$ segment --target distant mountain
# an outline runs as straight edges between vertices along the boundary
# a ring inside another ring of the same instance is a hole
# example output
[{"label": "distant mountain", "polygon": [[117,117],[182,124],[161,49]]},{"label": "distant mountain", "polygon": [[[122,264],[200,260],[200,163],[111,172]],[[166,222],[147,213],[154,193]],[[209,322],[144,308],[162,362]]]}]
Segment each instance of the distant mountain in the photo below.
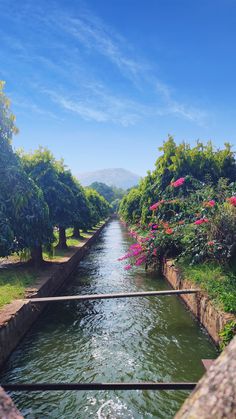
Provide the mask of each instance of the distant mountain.
[{"label": "distant mountain", "polygon": [[121,168],[115,168],[113,169],[105,169],[92,172],[82,173],[78,174],[77,178],[83,186],[88,186],[94,182],[100,182],[104,183],[109,186],[115,186],[119,188],[127,189],[133,186],[137,185],[141,177],[129,171]]}]

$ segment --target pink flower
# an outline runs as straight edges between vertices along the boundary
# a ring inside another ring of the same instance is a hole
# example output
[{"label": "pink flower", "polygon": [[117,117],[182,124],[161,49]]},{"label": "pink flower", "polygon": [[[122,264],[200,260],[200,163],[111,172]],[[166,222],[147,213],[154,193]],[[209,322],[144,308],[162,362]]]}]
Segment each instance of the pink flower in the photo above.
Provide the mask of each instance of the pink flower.
[{"label": "pink flower", "polygon": [[138,250],[134,250],[132,254],[132,256],[136,256],[140,254],[142,251],[142,249],[136,249]]},{"label": "pink flower", "polygon": [[165,233],[169,235],[173,233],[173,229],[171,228],[167,228],[165,232]]},{"label": "pink flower", "polygon": [[135,264],[136,266],[140,266],[142,264],[146,261],[146,256],[141,256],[143,257],[138,258]]},{"label": "pink flower", "polygon": [[214,207],[215,205],[215,200],[210,200],[208,203],[210,207]]},{"label": "pink flower", "polygon": [[185,178],[183,177],[180,178],[175,181],[173,183],[172,181],[170,185],[174,187],[178,187],[184,184],[185,180]]},{"label": "pink flower", "polygon": [[159,204],[158,202],[156,203],[149,207],[151,208],[148,208],[152,211],[154,211],[158,208]]},{"label": "pink flower", "polygon": [[130,250],[137,249],[142,249],[141,245],[138,243],[134,243],[136,244],[132,244],[129,248]]},{"label": "pink flower", "polygon": [[157,256],[157,249],[156,248],[154,249],[152,254],[155,256]]},{"label": "pink flower", "polygon": [[215,205],[215,200],[211,200],[209,201],[204,203],[204,206],[207,207],[214,207]]},{"label": "pink flower", "polygon": [[154,211],[155,210],[166,201],[164,200],[162,200],[157,202],[148,208],[151,209],[149,210]]},{"label": "pink flower", "polygon": [[129,264],[125,266],[124,269],[126,270],[130,270],[132,267],[133,266]]},{"label": "pink flower", "polygon": [[197,220],[193,223],[196,225],[201,225],[201,224],[209,222],[210,221],[206,218],[202,218],[202,219]]},{"label": "pink flower", "polygon": [[213,246],[214,245],[214,241],[210,241],[207,243],[209,246]]},{"label": "pink flower", "polygon": [[236,196],[233,196],[227,199],[229,203],[235,207],[236,207]]}]

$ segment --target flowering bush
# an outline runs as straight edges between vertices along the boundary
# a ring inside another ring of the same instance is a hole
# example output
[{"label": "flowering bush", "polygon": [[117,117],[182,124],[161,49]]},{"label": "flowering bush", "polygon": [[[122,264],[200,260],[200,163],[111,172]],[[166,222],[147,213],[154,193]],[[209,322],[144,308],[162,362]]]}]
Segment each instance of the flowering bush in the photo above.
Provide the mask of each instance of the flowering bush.
[{"label": "flowering bush", "polygon": [[[120,260],[128,258],[131,263],[124,268],[129,269],[133,266],[139,266],[143,264],[147,266],[160,264],[163,258],[182,257],[182,256],[190,258],[190,263],[193,264],[211,260],[217,260],[224,264],[230,264],[234,256],[236,256],[236,196],[232,196],[227,198],[221,193],[219,197],[216,191],[208,185],[199,182],[195,183],[194,179],[187,177],[178,179],[170,184],[172,192],[168,189],[166,194],[160,199],[153,204],[149,206],[149,223],[145,226],[139,221],[135,227],[135,231],[131,231],[131,236],[138,239],[139,243],[132,245],[128,254],[120,258]],[[174,188],[180,188],[184,185],[185,191],[188,186],[188,195],[176,197]],[[146,232],[146,237],[139,236],[144,232]]]}]

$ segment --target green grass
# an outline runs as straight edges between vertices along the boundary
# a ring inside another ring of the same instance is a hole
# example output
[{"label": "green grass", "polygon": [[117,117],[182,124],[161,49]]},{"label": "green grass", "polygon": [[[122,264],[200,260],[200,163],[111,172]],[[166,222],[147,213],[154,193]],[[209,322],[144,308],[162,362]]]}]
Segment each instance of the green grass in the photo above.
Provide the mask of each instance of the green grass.
[{"label": "green grass", "polygon": [[65,257],[67,257],[71,255],[71,248],[75,247],[82,246],[84,242],[88,239],[94,234],[96,230],[104,224],[104,221],[100,221],[97,225],[90,229],[86,232],[81,232],[81,238],[77,238],[79,239],[73,237],[73,228],[70,228],[66,229],[67,244],[68,248],[66,249],[58,249],[57,247],[59,236],[57,229],[54,233],[55,240],[53,244],[53,250],[51,253],[44,251],[43,254],[43,258],[46,260],[53,260],[55,261]]},{"label": "green grass", "polygon": [[190,280],[199,286],[208,293],[210,299],[214,302],[216,306],[225,311],[225,312],[236,313],[236,274],[226,269],[215,262],[209,262],[197,265],[192,265],[186,260],[180,260],[177,264],[181,269],[185,278]]},{"label": "green grass", "polygon": [[8,269],[0,269],[0,308],[9,303],[15,299],[24,297],[25,289],[30,286],[35,282],[37,276],[37,272],[32,272],[26,269],[18,269],[18,272],[16,272],[16,269],[12,270],[7,268]]},{"label": "green grass", "polygon": [[[33,268],[26,268],[18,266],[14,266],[14,263],[20,261],[19,255],[13,255],[11,258],[13,264],[12,267],[9,265],[5,268],[0,268],[0,308],[16,299],[24,297],[25,291],[30,286],[35,283],[36,279],[38,276],[38,272],[33,270]],[[82,245],[86,239],[90,238],[99,227],[101,227],[104,222],[100,222],[99,224],[85,233],[81,233],[81,239],[76,239],[72,237],[73,233],[73,229],[67,229],[66,233],[67,239],[68,249],[57,249],[56,246],[58,242],[58,232],[55,232],[55,241],[53,245],[54,249],[54,253],[53,257],[46,252],[43,253],[44,258],[45,260],[56,261],[64,257],[71,256],[72,247]],[[27,255],[25,255],[25,260],[28,260]]]}]

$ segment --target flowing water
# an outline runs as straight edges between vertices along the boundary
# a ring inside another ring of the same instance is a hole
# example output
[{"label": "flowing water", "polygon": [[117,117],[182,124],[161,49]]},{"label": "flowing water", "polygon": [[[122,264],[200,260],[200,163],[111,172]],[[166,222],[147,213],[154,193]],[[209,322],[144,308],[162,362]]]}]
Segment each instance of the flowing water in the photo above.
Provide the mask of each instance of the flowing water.
[{"label": "flowing water", "polygon": [[[88,301],[84,302],[64,302],[52,303],[29,332],[10,358],[0,376],[0,382],[4,383],[16,382],[102,382],[163,381],[196,381],[203,375],[204,369],[201,362],[201,358],[215,358],[217,353],[207,334],[202,330],[180,300],[174,296],[164,297],[153,297]],[[143,418],[172,418],[189,393],[185,391],[76,391],[57,392],[27,393],[14,392],[12,396],[17,406],[26,418],[61,418],[65,419],[112,418],[138,419]],[[117,219],[106,226],[97,242],[78,267],[74,276],[62,293],[64,295],[156,290],[169,289],[168,283],[156,274],[144,272],[143,267],[128,272],[123,269],[125,262],[117,262],[117,258],[126,252],[131,242],[127,232],[121,225]]]}]

